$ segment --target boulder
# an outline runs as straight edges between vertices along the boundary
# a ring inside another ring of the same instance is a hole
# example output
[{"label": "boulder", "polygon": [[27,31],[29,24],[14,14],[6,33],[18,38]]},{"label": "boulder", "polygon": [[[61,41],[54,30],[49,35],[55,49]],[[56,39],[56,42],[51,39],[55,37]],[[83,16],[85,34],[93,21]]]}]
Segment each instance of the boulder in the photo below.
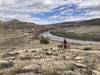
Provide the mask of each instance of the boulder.
[{"label": "boulder", "polygon": [[54,54],[50,51],[47,51],[46,54],[47,55],[51,55]]}]

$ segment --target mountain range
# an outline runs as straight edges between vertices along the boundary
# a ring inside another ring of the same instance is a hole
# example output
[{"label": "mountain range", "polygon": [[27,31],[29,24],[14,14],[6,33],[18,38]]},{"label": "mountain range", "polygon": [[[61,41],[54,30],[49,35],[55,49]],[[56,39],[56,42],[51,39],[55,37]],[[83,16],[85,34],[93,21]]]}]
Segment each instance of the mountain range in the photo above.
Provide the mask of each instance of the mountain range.
[{"label": "mountain range", "polygon": [[66,26],[77,25],[100,25],[100,18],[96,18],[96,19],[85,20],[79,21],[67,22],[60,23],[52,24],[48,24],[51,25],[62,25]]},{"label": "mountain range", "polygon": [[33,23],[23,22],[16,19],[14,19],[10,21],[7,21],[3,22],[5,21],[0,21],[0,27],[11,28],[17,28],[19,29],[24,28],[22,29],[26,28],[24,29],[31,28],[29,29],[33,28],[38,29],[42,32],[42,31],[46,31],[58,28],[63,28],[64,27],[71,26],[84,25],[100,25],[100,18],[95,18],[97,19],[93,19],[80,21],[66,22],[53,24],[43,25],[42,24],[40,25]]}]

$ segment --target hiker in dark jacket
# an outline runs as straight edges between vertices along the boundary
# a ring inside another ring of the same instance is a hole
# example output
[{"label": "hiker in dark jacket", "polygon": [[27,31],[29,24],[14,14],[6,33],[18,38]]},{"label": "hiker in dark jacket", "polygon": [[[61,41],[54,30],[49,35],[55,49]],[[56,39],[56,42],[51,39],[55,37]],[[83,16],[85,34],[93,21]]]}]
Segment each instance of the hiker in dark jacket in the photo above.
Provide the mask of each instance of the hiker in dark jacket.
[{"label": "hiker in dark jacket", "polygon": [[67,43],[66,39],[64,39],[63,44],[64,49],[68,48],[67,47]]}]

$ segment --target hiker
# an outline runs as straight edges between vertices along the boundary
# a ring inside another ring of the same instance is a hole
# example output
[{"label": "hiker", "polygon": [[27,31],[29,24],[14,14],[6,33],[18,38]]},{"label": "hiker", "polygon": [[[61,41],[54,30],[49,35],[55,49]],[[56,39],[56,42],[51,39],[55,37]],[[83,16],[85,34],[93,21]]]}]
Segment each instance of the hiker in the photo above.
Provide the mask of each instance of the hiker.
[{"label": "hiker", "polygon": [[67,47],[67,42],[65,38],[63,41],[63,46],[65,50]]},{"label": "hiker", "polygon": [[56,46],[59,48],[70,49],[70,46],[66,40],[65,38],[62,43],[59,45]]}]

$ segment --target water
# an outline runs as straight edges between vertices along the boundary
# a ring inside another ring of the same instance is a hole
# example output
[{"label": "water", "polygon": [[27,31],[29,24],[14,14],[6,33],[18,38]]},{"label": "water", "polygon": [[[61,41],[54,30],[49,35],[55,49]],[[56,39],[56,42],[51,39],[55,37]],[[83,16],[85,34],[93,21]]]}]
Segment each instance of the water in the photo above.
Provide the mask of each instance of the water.
[{"label": "water", "polygon": [[62,40],[65,39],[69,42],[72,43],[83,44],[87,44],[100,45],[100,42],[92,41],[86,41],[73,39],[66,38],[58,36],[57,36],[50,34],[50,31],[46,31],[48,32],[41,33],[40,36],[42,36],[46,38],[49,38],[51,40],[60,42],[64,41]]}]

